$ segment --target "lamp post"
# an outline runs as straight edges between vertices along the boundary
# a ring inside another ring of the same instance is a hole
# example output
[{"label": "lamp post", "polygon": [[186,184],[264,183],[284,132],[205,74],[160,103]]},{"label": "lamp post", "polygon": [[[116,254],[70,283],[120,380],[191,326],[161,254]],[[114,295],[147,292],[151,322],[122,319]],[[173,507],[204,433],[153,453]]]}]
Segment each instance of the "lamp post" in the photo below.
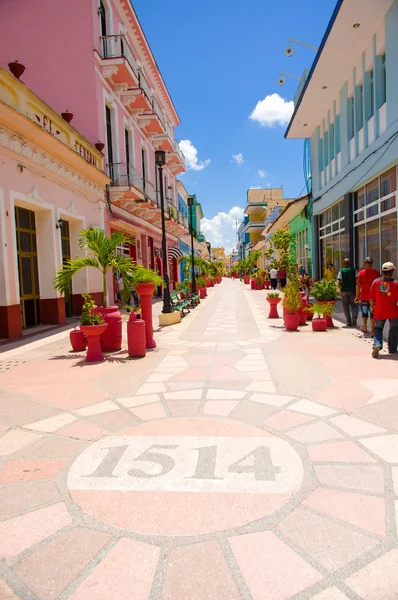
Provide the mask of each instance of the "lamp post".
[{"label": "lamp post", "polygon": [[165,164],[165,151],[161,150],[155,150],[155,163],[159,170],[159,189],[160,195],[161,217],[162,240],[163,278],[165,283],[163,297],[163,306],[162,313],[168,314],[173,312],[173,308],[171,304],[168,270],[167,250],[166,241],[165,213],[164,206],[163,174],[163,167]]},{"label": "lamp post", "polygon": [[187,203],[189,207],[190,211],[190,224],[191,246],[191,257],[192,279],[192,293],[195,294],[197,293],[196,282],[195,272],[194,255],[194,238],[193,217],[193,213],[194,197],[187,197]]}]

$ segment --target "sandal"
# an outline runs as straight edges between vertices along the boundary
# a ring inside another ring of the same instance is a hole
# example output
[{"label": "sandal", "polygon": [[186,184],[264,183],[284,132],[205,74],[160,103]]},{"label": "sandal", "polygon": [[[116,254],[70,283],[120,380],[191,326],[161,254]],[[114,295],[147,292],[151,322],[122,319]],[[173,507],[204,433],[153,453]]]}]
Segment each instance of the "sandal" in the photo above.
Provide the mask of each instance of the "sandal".
[{"label": "sandal", "polygon": [[362,327],[362,332],[366,335],[368,332],[366,327]]}]

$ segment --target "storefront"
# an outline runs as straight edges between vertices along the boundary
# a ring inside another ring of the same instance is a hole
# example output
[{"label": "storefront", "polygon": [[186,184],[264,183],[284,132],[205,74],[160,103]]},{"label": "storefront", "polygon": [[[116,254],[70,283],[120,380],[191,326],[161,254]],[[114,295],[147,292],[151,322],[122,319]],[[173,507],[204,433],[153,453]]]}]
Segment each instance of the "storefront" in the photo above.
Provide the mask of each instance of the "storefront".
[{"label": "storefront", "polygon": [[0,339],[15,339],[21,337],[24,331],[40,325],[60,325],[65,323],[66,317],[79,314],[81,306],[81,293],[90,292],[97,301],[101,301],[102,284],[100,275],[92,269],[83,271],[74,277],[71,288],[65,297],[54,289],[53,283],[56,272],[68,259],[81,253],[78,242],[81,229],[89,226],[104,227],[104,189],[109,180],[103,171],[103,155],[59,115],[37,97],[22,83],[0,67]]},{"label": "storefront", "polygon": [[317,221],[319,224],[318,236],[319,242],[319,260],[320,268],[317,277],[322,278],[329,263],[332,263],[337,271],[342,267],[344,258],[350,257],[349,227],[346,231],[346,219],[344,211],[344,201],[341,200],[319,215]]},{"label": "storefront", "polygon": [[294,237],[294,252],[297,265],[303,266],[307,273],[312,276],[312,256],[311,252],[312,248],[312,239],[310,222],[305,213],[305,209],[302,210],[294,217],[289,221],[288,226],[289,230]]}]

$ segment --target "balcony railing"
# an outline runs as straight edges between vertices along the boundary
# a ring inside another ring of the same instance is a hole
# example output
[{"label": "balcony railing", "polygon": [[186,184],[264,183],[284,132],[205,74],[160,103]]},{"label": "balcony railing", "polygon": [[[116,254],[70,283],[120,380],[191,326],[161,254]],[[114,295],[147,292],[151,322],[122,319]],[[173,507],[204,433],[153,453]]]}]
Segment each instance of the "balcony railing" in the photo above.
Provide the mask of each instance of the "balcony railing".
[{"label": "balcony railing", "polygon": [[188,217],[184,215],[179,211],[178,210],[177,217],[177,222],[182,225],[188,230],[189,228]]},{"label": "balcony railing", "polygon": [[151,96],[151,89],[147,80],[142,70],[140,68],[138,71],[139,85],[139,87],[144,91],[148,98],[149,100]]},{"label": "balcony railing", "polygon": [[100,36],[102,59],[121,58],[125,58],[134,72],[137,73],[137,62],[129,44],[125,36],[123,35],[115,35],[111,36]]},{"label": "balcony railing", "polygon": [[152,100],[153,112],[156,113],[159,118],[164,126],[165,126],[165,117],[163,112],[160,106],[155,97],[153,97]]},{"label": "balcony railing", "polygon": [[153,184],[146,179],[144,179],[143,182],[143,191],[146,197],[150,199],[153,203],[159,204],[158,199],[158,194]]},{"label": "balcony railing", "polygon": [[142,177],[136,170],[133,166],[127,163],[112,163],[108,165],[108,171],[111,178],[111,185],[124,187],[125,186],[133,186],[139,190],[139,191],[143,192],[143,182]]}]

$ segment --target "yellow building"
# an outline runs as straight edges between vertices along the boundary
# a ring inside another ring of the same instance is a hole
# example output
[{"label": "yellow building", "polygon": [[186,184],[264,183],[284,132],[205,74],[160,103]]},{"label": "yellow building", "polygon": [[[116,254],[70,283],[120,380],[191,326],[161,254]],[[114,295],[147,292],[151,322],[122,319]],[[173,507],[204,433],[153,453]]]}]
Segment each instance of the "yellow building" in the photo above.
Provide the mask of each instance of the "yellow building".
[{"label": "yellow building", "polygon": [[285,207],[290,200],[283,198],[283,188],[268,188],[264,189],[249,189],[247,193],[247,201],[244,214],[248,216],[248,221],[245,227],[245,233],[249,235],[249,242],[246,246],[246,251],[254,248],[263,238],[262,234],[264,230],[266,219],[277,205]]}]

